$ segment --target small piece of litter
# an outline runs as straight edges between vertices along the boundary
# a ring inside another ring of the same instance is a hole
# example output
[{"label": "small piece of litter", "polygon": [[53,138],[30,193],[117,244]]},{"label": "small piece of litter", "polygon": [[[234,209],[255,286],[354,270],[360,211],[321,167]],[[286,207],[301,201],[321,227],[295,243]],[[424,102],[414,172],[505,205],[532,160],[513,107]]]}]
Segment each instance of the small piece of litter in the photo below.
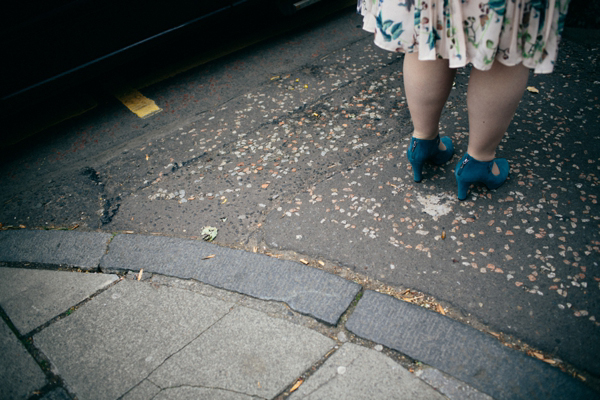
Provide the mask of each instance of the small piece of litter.
[{"label": "small piece of litter", "polygon": [[204,241],[213,241],[216,237],[218,233],[218,229],[214,227],[207,226],[202,228],[201,235]]},{"label": "small piece of litter", "polygon": [[291,393],[297,390],[304,381],[303,379],[299,379],[293,386],[290,390],[290,394]]}]

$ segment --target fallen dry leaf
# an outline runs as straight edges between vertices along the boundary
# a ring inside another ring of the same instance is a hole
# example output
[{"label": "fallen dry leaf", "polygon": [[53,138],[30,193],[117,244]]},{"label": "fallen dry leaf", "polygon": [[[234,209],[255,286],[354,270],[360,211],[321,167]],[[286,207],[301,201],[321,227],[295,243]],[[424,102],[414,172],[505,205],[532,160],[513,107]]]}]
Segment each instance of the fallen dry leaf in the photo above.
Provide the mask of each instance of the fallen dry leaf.
[{"label": "fallen dry leaf", "polygon": [[446,315],[446,314],[443,308],[440,304],[437,304],[437,310],[440,314],[445,315]]},{"label": "fallen dry leaf", "polygon": [[293,386],[290,390],[290,394],[291,393],[297,390],[301,385],[304,381],[303,379],[299,379]]},{"label": "fallen dry leaf", "polygon": [[138,272],[137,280],[140,281],[142,277],[143,273],[143,269],[144,268],[140,269],[139,274]]},{"label": "fallen dry leaf", "polygon": [[201,259],[204,260],[211,259],[215,257],[217,255],[213,254],[208,256],[207,256]]},{"label": "fallen dry leaf", "polygon": [[534,356],[539,359],[542,360],[544,359],[544,355],[538,352],[532,352],[533,356]]},{"label": "fallen dry leaf", "polygon": [[539,93],[539,90],[536,88],[532,86],[528,86],[527,89],[529,92],[534,93]]}]

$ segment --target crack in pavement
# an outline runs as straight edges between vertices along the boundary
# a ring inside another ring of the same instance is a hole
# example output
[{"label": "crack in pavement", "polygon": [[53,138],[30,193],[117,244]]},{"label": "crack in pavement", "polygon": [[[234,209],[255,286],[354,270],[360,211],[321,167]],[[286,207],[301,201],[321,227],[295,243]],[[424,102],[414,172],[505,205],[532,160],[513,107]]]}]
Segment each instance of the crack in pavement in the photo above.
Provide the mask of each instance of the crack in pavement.
[{"label": "crack in pavement", "polygon": [[[172,386],[161,388],[159,392],[150,399],[153,399],[162,393],[168,390],[183,388],[197,388],[204,389],[217,390],[246,396],[251,399],[261,399],[268,400],[265,397],[249,395],[246,393],[220,387],[214,387],[199,385],[180,385],[176,386]],[[154,384],[151,380],[150,382]]]},{"label": "crack in pavement", "polygon": [[164,389],[150,380],[149,377],[156,371],[160,368],[170,359],[182,351],[197,339],[205,333],[231,313],[236,307],[236,305],[233,305],[228,312],[223,315],[212,324],[201,332],[195,337],[186,343],[178,350],[174,352],[167,357],[158,365],[153,369],[137,384],[131,388],[120,397],[123,397],[136,388],[143,382],[146,380],[158,387]]}]

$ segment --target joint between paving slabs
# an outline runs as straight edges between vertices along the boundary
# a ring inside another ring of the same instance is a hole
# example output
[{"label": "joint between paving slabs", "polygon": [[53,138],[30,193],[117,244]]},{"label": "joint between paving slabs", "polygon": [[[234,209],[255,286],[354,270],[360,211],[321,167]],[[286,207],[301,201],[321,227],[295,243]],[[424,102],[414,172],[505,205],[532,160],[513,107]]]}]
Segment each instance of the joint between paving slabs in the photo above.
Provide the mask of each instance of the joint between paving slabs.
[{"label": "joint between paving slabs", "polygon": [[116,236],[119,235],[119,232],[111,232],[111,236],[108,239],[106,244],[106,248],[104,254],[108,254],[109,250],[109,246]]},{"label": "joint between paving slabs", "polygon": [[45,354],[35,347],[31,334],[23,335],[20,334],[2,307],[0,307],[0,317],[34,360],[45,376],[48,383],[40,389],[36,390],[32,396],[30,396],[28,400],[34,400],[42,398],[42,396],[57,388],[61,388],[65,390],[71,398],[76,398],[70,390],[62,378],[54,372],[50,361]]},{"label": "joint between paving slabs", "polygon": [[123,277],[119,277],[119,279],[115,281],[110,283],[104,287],[98,290],[80,302],[70,307],[70,308],[29,332],[23,335],[22,336],[23,340],[32,340],[34,335],[40,332],[44,329],[58,321],[70,315],[82,306],[95,298],[95,297],[111,288],[116,285],[124,279]]},{"label": "joint between paving slabs", "polygon": [[74,266],[67,264],[52,264],[33,262],[11,261],[0,261],[0,267],[18,269],[42,270],[55,271],[77,272],[80,273],[100,273],[101,271],[99,265],[87,268]]},{"label": "joint between paving slabs", "polygon": [[341,346],[338,342],[336,345],[318,361],[312,365],[303,373],[280,393],[273,398],[275,400],[282,400],[286,399],[296,390],[307,380],[318,371],[327,360],[334,354],[338,351]]},{"label": "joint between paving slabs", "polygon": [[[274,397],[274,400],[285,400],[322,367],[329,358],[338,351],[346,342],[355,344],[365,348],[374,349],[377,351],[381,351],[388,357],[414,374],[416,368],[424,366],[422,363],[392,349],[388,349],[371,341],[360,338],[348,333],[349,337],[346,341],[337,340],[335,346],[319,360],[311,366],[293,382],[289,385],[280,393]],[[338,375],[336,375],[313,391],[312,393],[329,383]],[[352,360],[348,366],[352,365],[359,357],[359,356]],[[381,346],[381,349],[377,349],[377,346]],[[307,397],[311,394],[305,395]],[[343,327],[341,331],[345,329]]]},{"label": "joint between paving slabs", "polygon": [[[345,323],[356,307],[363,295],[365,290],[362,286],[361,289],[338,321],[336,325],[339,329],[336,338],[335,336],[336,343],[334,347],[319,360],[311,366],[293,382],[289,385],[280,393],[273,398],[277,400],[282,400],[286,399],[308,379],[318,371],[330,357],[334,354],[347,342],[355,342],[361,346],[365,347],[361,340],[353,340],[354,335],[346,332]],[[343,340],[339,339],[340,333],[348,336],[348,338]],[[327,384],[332,380],[330,379],[314,391]],[[355,360],[355,359],[349,364],[351,365]]]},{"label": "joint between paving slabs", "polygon": [[[70,390],[62,378],[54,372],[54,368],[48,357],[40,350],[34,344],[33,336],[54,323],[70,315],[80,307],[88,302],[100,294],[119,283],[123,278],[120,279],[95,292],[77,304],[29,332],[21,335],[10,319],[7,313],[0,307],[0,316],[5,322],[9,328],[29,353],[45,375],[49,383],[32,396],[30,400],[36,399],[58,387],[63,388],[72,398],[76,398]],[[69,271],[90,272],[88,271],[82,271],[76,268],[66,268],[59,266],[61,271]],[[24,266],[37,268],[40,269],[38,264],[28,263]]]},{"label": "joint between paving slabs", "polygon": [[[334,374],[331,378],[324,382],[309,393],[306,394],[306,397],[309,397],[314,393],[321,389],[321,388],[326,386],[336,379],[341,375],[337,374]],[[346,366],[344,367],[348,368],[351,367],[358,358],[360,358],[360,355],[358,355]]]}]

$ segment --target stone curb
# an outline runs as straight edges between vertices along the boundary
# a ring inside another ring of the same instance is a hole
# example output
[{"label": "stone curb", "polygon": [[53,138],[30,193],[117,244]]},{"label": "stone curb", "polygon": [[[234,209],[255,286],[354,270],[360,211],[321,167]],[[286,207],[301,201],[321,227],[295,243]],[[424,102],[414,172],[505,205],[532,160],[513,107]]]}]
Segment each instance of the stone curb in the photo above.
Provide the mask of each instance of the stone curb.
[{"label": "stone curb", "polygon": [[28,230],[10,230],[8,231],[0,231],[0,261],[9,262],[26,262],[59,265],[67,265],[87,270],[96,269],[106,250],[112,234],[91,232]]},{"label": "stone curb", "polygon": [[421,307],[372,291],[366,291],[346,324],[347,329],[359,336],[384,345],[449,374],[496,399],[597,399],[597,393],[555,368],[504,346],[493,338],[471,327]]},{"label": "stone curb", "polygon": [[293,310],[312,316],[334,326],[361,289],[359,285],[323,271],[294,262],[281,260],[266,256],[222,247],[201,241],[171,238],[134,235],[117,235],[110,244],[108,253],[101,259],[100,268],[111,271],[124,269],[137,271],[141,270],[186,279],[194,279],[207,284],[265,300],[285,301]]}]

